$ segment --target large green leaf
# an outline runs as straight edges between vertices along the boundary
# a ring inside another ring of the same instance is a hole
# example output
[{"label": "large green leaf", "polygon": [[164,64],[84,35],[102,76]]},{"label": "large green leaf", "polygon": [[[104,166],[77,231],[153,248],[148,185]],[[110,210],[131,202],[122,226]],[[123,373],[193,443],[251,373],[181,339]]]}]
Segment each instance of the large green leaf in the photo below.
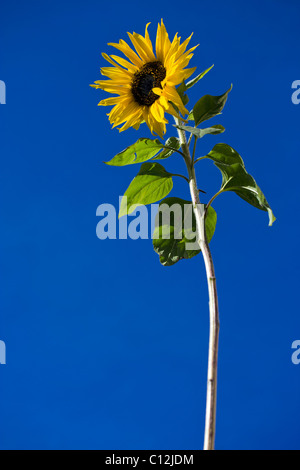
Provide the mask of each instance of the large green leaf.
[{"label": "large green leaf", "polygon": [[189,101],[188,96],[184,92],[193,86],[201,79],[212,69],[214,65],[211,66],[211,67],[207,69],[203,72],[198,75],[193,79],[186,83],[183,81],[179,86],[177,89],[177,91],[179,94],[182,100],[184,105],[186,105]]},{"label": "large green leaf", "polygon": [[180,143],[178,138],[174,137],[169,137],[164,145],[157,139],[141,138],[135,143],[128,147],[124,150],[116,155],[113,159],[108,162],[104,162],[108,165],[115,166],[123,166],[132,164],[141,163],[151,159],[165,159],[172,155],[176,151],[180,150]]},{"label": "large green leaf", "polygon": [[122,200],[119,215],[119,217],[130,213],[134,211],[136,206],[141,205],[145,205],[154,203],[162,199],[169,194],[173,186],[172,175],[165,170],[163,166],[155,162],[149,162],[143,164],[137,176],[133,180],[126,191]]},{"label": "large green leaf", "polygon": [[140,138],[137,142],[128,147],[124,150],[115,156],[108,162],[106,162],[107,165],[118,166],[122,166],[144,162],[151,159],[153,157],[165,147],[158,139],[153,140],[148,138]]},{"label": "large green leaf", "polygon": [[212,134],[214,135],[222,133],[226,130],[225,129],[222,125],[215,125],[209,128],[202,129],[194,127],[181,125],[175,125],[175,127],[191,133],[197,137],[197,138],[201,138],[208,134]]},{"label": "large green leaf", "polygon": [[193,109],[193,117],[195,121],[195,126],[198,126],[202,122],[207,120],[221,113],[224,107],[227,100],[228,95],[232,88],[232,84],[230,89],[222,95],[218,96],[205,95],[196,103]]},{"label": "large green leaf", "polygon": [[239,154],[233,148],[226,144],[217,144],[206,157],[211,159],[220,170],[222,174],[222,182],[221,191],[232,191],[250,204],[257,208],[268,212],[270,226],[276,220],[272,211],[264,195],[252,176],[247,173],[243,160]]},{"label": "large green leaf", "polygon": [[[196,221],[192,203],[175,197],[171,197],[163,200],[160,204],[158,213],[155,222],[155,229],[153,235],[153,243],[154,249],[159,255],[161,264],[165,266],[170,266],[182,259],[189,259],[200,253],[200,249],[194,247],[196,240]],[[208,242],[210,242],[214,234],[217,218],[216,213],[212,207],[209,207],[207,213],[205,224],[206,224],[206,231]]]}]

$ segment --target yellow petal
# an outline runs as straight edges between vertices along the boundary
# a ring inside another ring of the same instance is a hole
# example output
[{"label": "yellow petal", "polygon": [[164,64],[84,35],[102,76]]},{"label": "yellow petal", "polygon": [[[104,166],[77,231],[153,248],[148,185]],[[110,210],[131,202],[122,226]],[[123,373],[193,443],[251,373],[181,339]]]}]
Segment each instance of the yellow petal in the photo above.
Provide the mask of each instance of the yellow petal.
[{"label": "yellow petal", "polygon": [[172,87],[168,86],[166,86],[164,90],[164,95],[168,100],[172,102],[176,105],[183,116],[188,113],[188,111],[184,106],[180,97],[176,89]]},{"label": "yellow petal", "polygon": [[115,61],[121,65],[126,68],[133,73],[135,73],[138,69],[137,67],[126,60],[118,56],[112,55],[110,57],[115,60]]},{"label": "yellow petal", "polygon": [[169,37],[162,19],[161,20],[161,37],[163,56],[163,63],[165,58],[171,46],[171,43]]},{"label": "yellow petal", "polygon": [[159,96],[161,96],[163,94],[163,90],[160,88],[156,87],[155,86],[152,90],[153,93]]},{"label": "yellow petal", "polygon": [[153,53],[153,48],[152,43],[149,36],[148,29],[148,28],[151,23],[150,22],[148,23],[147,24],[145,28],[145,39],[149,47],[149,49],[150,47]]},{"label": "yellow petal", "polygon": [[112,46],[119,50],[135,65],[140,68],[143,64],[142,60],[137,55],[124,40],[119,40],[119,44],[113,43],[108,43],[108,45]]}]

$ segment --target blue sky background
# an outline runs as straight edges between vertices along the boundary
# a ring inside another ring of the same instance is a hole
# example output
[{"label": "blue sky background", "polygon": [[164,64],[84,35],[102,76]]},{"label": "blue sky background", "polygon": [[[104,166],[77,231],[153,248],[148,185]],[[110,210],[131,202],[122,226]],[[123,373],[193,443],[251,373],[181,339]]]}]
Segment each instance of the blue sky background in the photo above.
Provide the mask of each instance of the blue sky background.
[{"label": "blue sky background", "polygon": [[[72,1],[10,1],[1,2],[0,53],[0,77],[7,85],[7,104],[0,107],[1,196],[0,338],[7,346],[7,366],[0,365],[0,448],[5,449],[191,449],[202,448],[204,423],[208,334],[207,286],[201,256],[169,268],[161,266],[149,240],[99,240],[96,236],[96,207],[103,202],[117,204],[139,167],[112,168],[101,164],[141,137],[152,137],[146,127],[119,134],[117,130],[110,130],[105,109],[96,105],[106,94],[87,85],[100,78],[99,67],[105,65],[100,52],[113,52],[106,44],[126,37],[127,30],[143,33],[146,22],[152,22],[150,33],[153,39],[158,21],[163,18],[171,37],[178,31],[183,38],[194,32],[193,44],[201,43],[191,63],[201,71],[215,63],[214,69],[190,92],[191,105],[204,94],[221,94],[234,85],[223,114],[213,121],[226,127],[226,134],[205,137],[199,146],[199,155],[204,155],[218,142],[227,142],[243,156],[247,168],[262,188],[278,220],[270,229],[267,216],[232,194],[224,194],[213,203],[218,215],[217,229],[211,245],[217,273],[221,322],[216,448],[221,449],[300,449],[300,367],[291,363],[291,343],[300,338],[299,291],[299,139],[300,107],[291,103],[292,81],[300,79],[299,0],[186,2],[174,1],[130,2]],[[198,185],[212,195],[220,187],[220,174],[210,161],[198,166]],[[176,180],[171,196],[189,198],[187,183]],[[176,156],[163,163],[172,172],[184,171],[183,162]],[[167,135],[175,135],[170,124]]]}]

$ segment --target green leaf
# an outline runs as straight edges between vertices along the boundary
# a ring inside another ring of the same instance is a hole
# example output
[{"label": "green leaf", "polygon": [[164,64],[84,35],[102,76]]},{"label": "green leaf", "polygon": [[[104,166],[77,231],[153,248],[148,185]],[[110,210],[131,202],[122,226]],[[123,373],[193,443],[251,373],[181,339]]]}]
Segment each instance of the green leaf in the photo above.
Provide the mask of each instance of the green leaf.
[{"label": "green leaf", "polygon": [[179,94],[181,98],[183,103],[186,106],[188,104],[189,100],[188,96],[184,92],[193,86],[201,79],[212,69],[214,65],[212,65],[212,66],[203,72],[201,73],[193,79],[186,83],[183,81],[179,86],[177,89],[177,91]]},{"label": "green leaf", "polygon": [[165,143],[164,150],[157,155],[159,156],[154,157],[153,160],[158,160],[165,159],[171,156],[175,151],[179,150],[181,146],[180,143],[179,139],[176,137],[169,137]]},{"label": "green leaf", "polygon": [[155,162],[149,162],[143,164],[137,176],[133,180],[126,191],[122,200],[119,215],[119,217],[133,212],[137,206],[151,204],[156,202],[162,199],[169,194],[173,186],[172,175],[165,170],[163,166]]},{"label": "green leaf", "polygon": [[269,225],[271,226],[276,219],[264,195],[252,176],[246,172],[244,163],[240,155],[233,148],[226,144],[217,144],[206,157],[214,161],[215,165],[219,168],[222,174],[222,181],[221,192],[226,191],[233,191],[239,196],[247,202],[257,208],[268,212],[269,218]]},{"label": "green leaf", "polygon": [[116,166],[122,166],[144,162],[152,158],[165,147],[158,139],[153,140],[146,138],[141,138],[135,143],[116,155],[113,159],[106,163],[107,165]]},{"label": "green leaf", "polygon": [[224,107],[227,100],[228,95],[232,88],[232,84],[230,89],[222,95],[218,96],[205,95],[196,103],[193,109],[193,114],[195,122],[195,126],[198,126],[202,122],[207,120],[221,113]]},{"label": "green leaf", "polygon": [[[200,253],[196,240],[196,220],[194,214],[192,203],[175,197],[171,197],[163,200],[160,204],[158,213],[155,222],[155,229],[153,235],[153,243],[154,249],[159,255],[161,264],[165,266],[170,266],[182,259],[189,259]],[[208,242],[210,242],[214,234],[217,218],[216,213],[212,207],[208,208],[205,224]],[[196,244],[196,247],[192,246]]]},{"label": "green leaf", "polygon": [[[184,83],[184,81],[177,89],[177,91],[181,98],[183,105],[186,106],[189,102],[189,100],[188,95],[183,92],[180,88]],[[177,112],[178,114],[179,112],[178,107],[172,103],[174,107]]]},{"label": "green leaf", "polygon": [[226,130],[225,129],[222,125],[215,125],[209,128],[201,129],[189,126],[179,125],[175,125],[175,127],[186,131],[191,133],[197,137],[197,138],[201,138],[208,134],[212,134],[214,135],[222,133]]},{"label": "green leaf", "polygon": [[212,66],[207,69],[201,73],[193,79],[191,80],[185,84],[185,91],[193,86],[209,72],[214,66],[213,64]]}]

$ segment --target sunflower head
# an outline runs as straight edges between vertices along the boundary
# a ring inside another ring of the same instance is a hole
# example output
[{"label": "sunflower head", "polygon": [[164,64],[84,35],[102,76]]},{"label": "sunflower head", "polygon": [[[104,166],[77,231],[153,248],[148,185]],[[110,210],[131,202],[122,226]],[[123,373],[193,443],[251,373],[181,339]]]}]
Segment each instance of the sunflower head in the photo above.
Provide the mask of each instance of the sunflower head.
[{"label": "sunflower head", "polygon": [[110,105],[114,106],[108,115],[110,123],[115,127],[124,124],[118,130],[122,131],[132,127],[138,129],[141,123],[145,121],[152,133],[162,137],[166,130],[167,119],[165,117],[165,112],[178,117],[176,107],[184,117],[188,112],[184,106],[179,95],[176,90],[176,86],[195,72],[195,68],[186,69],[196,46],[186,51],[191,36],[180,44],[181,38],[176,35],[171,43],[162,20],[157,29],[155,53],[148,32],[149,22],[146,26],[145,36],[136,33],[128,34],[135,51],[122,39],[117,43],[108,43],[124,54],[127,59],[113,55],[101,54],[113,67],[103,67],[100,72],[109,79],[94,81],[93,87],[102,89],[117,96],[101,100],[99,105],[103,106]]}]

